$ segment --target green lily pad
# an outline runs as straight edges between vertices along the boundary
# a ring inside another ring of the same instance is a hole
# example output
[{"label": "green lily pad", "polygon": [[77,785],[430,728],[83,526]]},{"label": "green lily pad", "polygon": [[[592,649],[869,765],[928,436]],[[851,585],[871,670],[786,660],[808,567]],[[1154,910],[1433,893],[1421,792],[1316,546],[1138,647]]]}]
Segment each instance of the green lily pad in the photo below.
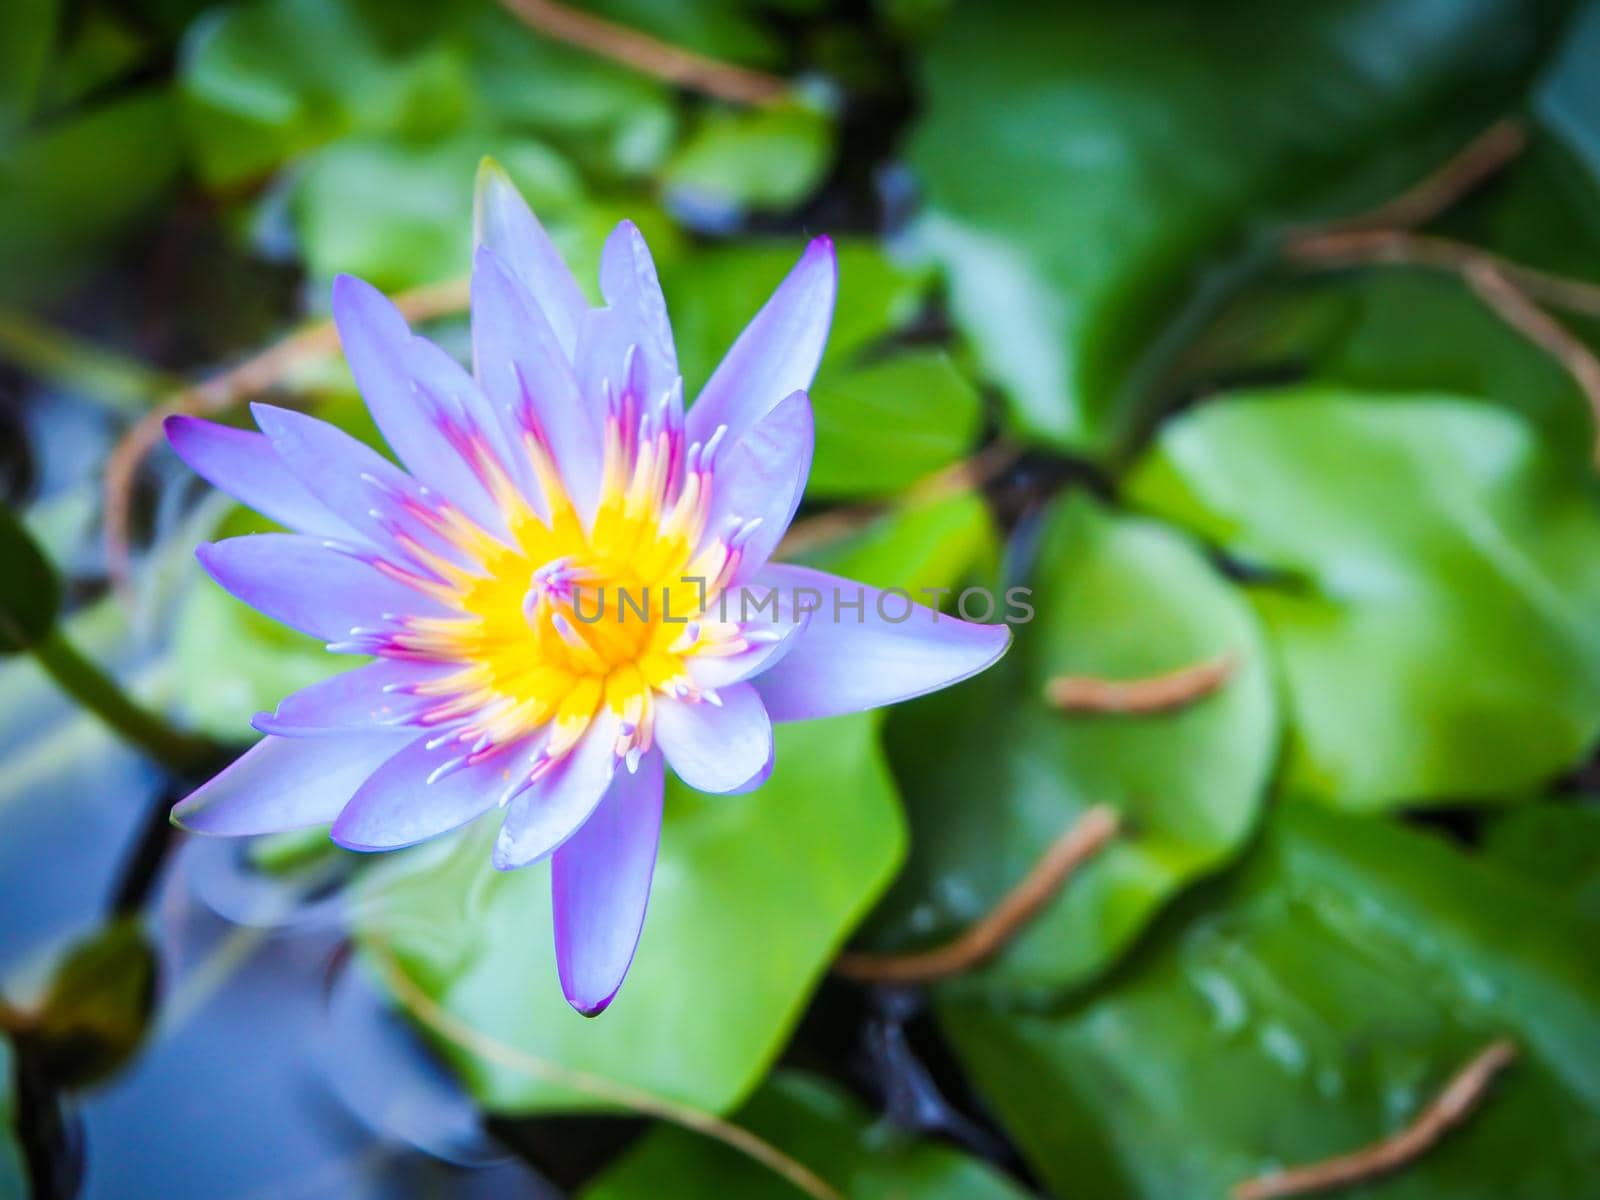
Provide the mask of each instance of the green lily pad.
[{"label": "green lily pad", "polygon": [[[1495,315],[1458,275],[1442,271],[1382,265],[1358,272],[1305,274],[1262,281],[1230,302],[1174,363],[1168,375],[1168,391],[1209,393],[1267,378],[1300,378],[1351,389],[1404,395],[1411,392],[1447,393],[1468,400],[1511,408],[1538,427],[1550,446],[1587,462],[1592,456],[1594,418],[1581,390],[1557,361]],[[1557,221],[1557,227],[1570,237],[1570,225]]]},{"label": "green lily pad", "polygon": [[366,660],[330,654],[323,645],[260,614],[227,593],[199,571],[181,598],[172,647],[175,665],[176,701],[190,727],[224,742],[246,743],[257,739],[251,720],[257,713],[273,711],[284,697]]},{"label": "green lily pad", "polygon": [[[664,262],[660,250],[656,250],[687,395],[692,398],[709,378],[717,363],[804,251],[803,241],[788,242],[748,242],[716,247]],[[840,287],[823,363],[823,380],[831,369],[848,367],[859,353],[915,316],[931,281],[928,272],[896,264],[873,241],[843,237],[836,242]]]},{"label": "green lily pad", "polygon": [[[1016,626],[1013,650],[995,669],[965,684],[892,713],[885,735],[910,819],[912,852],[906,868],[873,917],[867,942],[872,949],[900,951],[942,942],[983,915],[1033,867],[1051,843],[1096,803],[1112,804],[1128,821],[1125,834],[1079,870],[1060,895],[991,962],[958,985],[1024,1000],[1045,1000],[1100,973],[1120,955],[1172,894],[1236,854],[1257,818],[1277,750],[1277,721],[1262,634],[1246,601],[1183,536],[1152,522],[1116,515],[1081,496],[1062,503],[1044,524],[1031,577],[1034,620]],[[1234,659],[1232,675],[1217,692],[1178,711],[1138,716],[1067,714],[1048,706],[1042,694],[1047,680],[1065,674],[1137,679],[1223,656]]]},{"label": "green lily pad", "polygon": [[983,409],[977,390],[940,352],[911,351],[850,368],[825,370],[811,392],[817,442],[806,494],[813,498],[847,498],[891,495],[958,461],[973,447],[982,425]]},{"label": "green lily pad", "polygon": [[998,551],[994,521],[980,494],[961,492],[941,497],[909,498],[848,536],[798,555],[796,560],[881,589],[899,588],[908,591],[917,602],[948,610],[961,583],[992,575]]},{"label": "green lily pad", "polygon": [[662,181],[670,196],[674,194],[696,205],[711,205],[732,211],[781,209],[802,201],[819,183],[831,160],[834,140],[831,123],[823,113],[796,103],[747,111],[714,110],[707,113],[664,166]]},{"label": "green lily pad", "polygon": [[974,1083],[1047,1185],[1065,1195],[1166,1200],[1223,1195],[1247,1177],[1361,1148],[1399,1129],[1436,1095],[1449,1077],[1494,1038],[1511,1037],[1521,1051],[1470,1119],[1401,1171],[1347,1194],[1386,1200],[1587,1196],[1600,1145],[1600,979],[1592,949],[1597,928],[1550,895],[1437,839],[1379,819],[1349,817],[1300,804],[1282,809],[1246,868],[1187,902],[1120,974],[1081,1003],[1049,1016],[1003,1012],[974,995],[945,994],[938,1015]]},{"label": "green lily pad", "polygon": [[[360,657],[330,654],[321,642],[259,613],[221,588],[190,557],[174,602],[178,610],[170,649],[176,705],[182,712],[187,726],[225,743],[250,743],[260,737],[250,722],[257,713],[272,712],[286,695],[368,661]],[[233,506],[209,534],[213,540],[282,528],[242,506]]]},{"label": "green lily pad", "polygon": [[1539,441],[1530,427],[1507,410],[1440,397],[1374,397],[1327,388],[1304,388],[1233,396],[1205,406],[1170,424],[1130,482],[1131,496],[1270,575],[1249,591],[1273,638],[1286,691],[1291,736],[1286,769],[1289,788],[1347,808],[1374,809],[1409,803],[1498,800],[1531,792],[1578,760],[1600,731],[1600,510],[1590,467]]},{"label": "green lily pad", "polygon": [[1013,422],[1024,436],[1064,448],[1096,451],[1115,445],[1143,420],[1141,378],[1178,339],[1182,326],[1210,304],[1224,279],[1207,267],[1244,268],[1250,243],[1278,223],[1359,209],[1421,177],[1507,106],[1536,55],[1552,13],[1507,0],[1436,5],[1427,0],[1318,0],[1288,6],[1270,1],[1046,4],[1008,2],[958,5],[922,61],[926,113],[911,142],[910,159],[927,192],[926,242],[949,274],[953,315],[1010,401]]},{"label": "green lily pad", "polygon": [[[777,1072],[733,1118],[736,1124],[768,1140],[852,1200],[1022,1200],[1026,1193],[992,1168],[949,1146],[913,1139],[873,1125],[868,1109],[833,1083],[794,1070]],[[772,1170],[714,1140],[674,1127],[662,1127],[654,1131],[581,1192],[581,1200],[671,1200],[720,1193],[746,1200],[790,1200],[798,1193]]]},{"label": "green lily pad", "polygon": [[1578,911],[1600,924],[1600,808],[1591,801],[1575,803],[1539,802],[1496,816],[1484,831],[1482,849],[1501,864],[1554,891]]},{"label": "green lily pad", "polygon": [[[370,877],[357,905],[356,934],[366,956],[392,954],[438,1003],[477,1032],[540,1058],[704,1109],[727,1112],[743,1100],[771,1065],[840,943],[888,882],[904,854],[904,827],[872,717],[867,714],[779,728],[776,769],[767,785],[748,795],[704,796],[671,782],[650,906],[636,960],[619,996],[602,1017],[591,1021],[572,1012],[561,995],[553,954],[547,865],[501,874],[489,866],[485,821],[452,844],[431,844],[393,860]],[[496,1112],[608,1108],[608,1098],[566,1088],[443,1042],[441,1048],[482,1103]]]},{"label": "green lily pad", "polygon": [[[924,348],[877,354],[877,349],[918,314],[931,281],[929,272],[895,263],[874,243],[853,237],[838,241],[839,291],[830,335],[811,395],[816,425],[816,447],[807,495],[813,499],[889,496],[956,460],[972,448],[982,424],[982,403],[974,386],[942,353]],[[662,263],[663,281],[688,394],[693,396],[763,302],[795,262],[802,248],[799,242],[739,244],[698,251]]]}]

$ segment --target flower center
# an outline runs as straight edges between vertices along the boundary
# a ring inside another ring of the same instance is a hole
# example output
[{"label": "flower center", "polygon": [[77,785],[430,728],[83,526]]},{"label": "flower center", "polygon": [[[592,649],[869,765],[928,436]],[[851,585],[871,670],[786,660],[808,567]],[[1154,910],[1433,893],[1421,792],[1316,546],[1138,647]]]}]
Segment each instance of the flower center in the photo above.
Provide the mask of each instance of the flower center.
[{"label": "flower center", "polygon": [[396,644],[407,655],[456,667],[418,689],[439,700],[423,717],[467,748],[467,762],[534,735],[543,738],[542,762],[558,761],[606,709],[616,717],[616,754],[635,758],[652,744],[654,697],[700,698],[686,662],[695,655],[735,653],[745,648],[738,626],[704,618],[741,557],[739,524],[707,538],[713,446],[684,446],[681,417],[666,406],[652,420],[615,410],[607,423],[605,461],[596,512],[590,522],[582,521],[541,445],[531,439],[527,446],[551,514],[542,518],[509,486],[494,486],[509,537],[493,537],[464,520],[443,533],[456,554],[432,557],[430,567],[442,582],[432,590],[460,616],[412,619]]}]

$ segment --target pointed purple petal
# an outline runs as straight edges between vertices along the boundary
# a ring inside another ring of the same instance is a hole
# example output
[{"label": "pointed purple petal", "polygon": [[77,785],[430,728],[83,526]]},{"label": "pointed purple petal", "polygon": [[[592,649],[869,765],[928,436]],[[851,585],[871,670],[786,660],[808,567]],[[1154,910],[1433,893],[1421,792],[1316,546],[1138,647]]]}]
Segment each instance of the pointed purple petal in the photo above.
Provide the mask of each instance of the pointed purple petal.
[{"label": "pointed purple petal", "polygon": [[164,422],[164,430],[173,449],[190,468],[214,486],[267,517],[298,532],[327,537],[355,537],[355,531],[322,504],[290,473],[261,433],[224,426],[186,415],[173,415]]},{"label": "pointed purple petal", "polygon": [[581,389],[591,402],[620,399],[625,391],[633,393],[633,402],[642,409],[654,408],[666,397],[671,404],[681,404],[681,382],[664,300],[650,255],[640,232],[626,220],[613,231],[602,253],[601,282],[608,307],[589,311],[580,327],[577,372]]},{"label": "pointed purple petal", "polygon": [[251,404],[251,413],[283,462],[309,491],[397,563],[412,558],[400,535],[466,566],[458,548],[442,538],[406,508],[428,508],[418,483],[377,452],[328,422],[298,412],[263,403]]},{"label": "pointed purple petal", "polygon": [[476,244],[492,249],[530,293],[569,359],[576,356],[578,333],[589,303],[553,243],[505,172],[498,165],[486,160],[479,171],[475,207]]},{"label": "pointed purple petal", "polygon": [[[602,419],[594,399],[581,396],[571,361],[525,287],[494,252],[483,247],[476,256],[472,281],[472,334],[475,369],[483,387],[519,443],[522,429],[531,429],[542,437],[580,511],[591,512],[599,491],[602,460]],[[524,479],[524,491],[537,491],[532,477]]]},{"label": "pointed purple petal", "polygon": [[482,437],[501,464],[509,471],[523,455],[518,438],[519,430],[510,413],[503,411],[488,395],[471,372],[440,346],[424,337],[413,337],[405,357],[405,364],[420,392],[442,404],[451,416],[447,425]]},{"label": "pointed purple petal", "polygon": [[635,773],[619,772],[602,802],[580,829],[554,853],[552,867],[552,889],[556,955],[563,991],[570,1004],[586,1017],[600,1014],[613,1000],[633,959],[643,925],[659,843],[664,785],[660,753],[647,754]]},{"label": "pointed purple petal", "polygon": [[[415,385],[418,399],[432,402],[444,415],[434,428],[437,458],[454,472],[449,480],[435,481],[420,471],[416,473],[485,529],[505,537],[506,526],[489,477],[484,476],[484,458],[495,465],[519,487],[542,517],[547,512],[542,495],[533,480],[512,414],[501,412],[471,373],[440,347],[425,338],[414,337],[404,361]],[[448,451],[442,447],[448,437]]]},{"label": "pointed purple petal", "polygon": [[331,822],[366,778],[407,745],[406,736],[362,732],[329,739],[287,739],[267,736],[222,772],[175,806],[171,817],[179,826],[198,833],[236,836],[272,833]]},{"label": "pointed purple petal", "polygon": [[470,749],[455,742],[429,750],[430,735],[423,735],[399,752],[365,782],[335,819],[329,836],[340,845],[355,851],[379,851],[404,847],[455,829],[494,807],[513,774],[525,768],[535,749],[526,745],[511,747],[474,765],[448,769],[448,764]]},{"label": "pointed purple petal", "polygon": [[379,546],[395,546],[392,530],[386,527],[382,518],[399,518],[398,498],[418,498],[418,489],[411,478],[376,451],[326,421],[298,412],[257,401],[250,406],[254,419],[288,470],[319,500]]},{"label": "pointed purple petal", "polygon": [[666,304],[654,264],[644,237],[633,222],[624,220],[614,229],[603,248],[600,269],[601,290],[608,307],[620,316],[629,335],[658,376],[652,382],[652,396],[670,386],[678,374],[676,352]]},{"label": "pointed purple petal", "polygon": [[262,733],[290,737],[327,735],[340,736],[353,729],[398,727],[440,701],[435,697],[419,696],[407,690],[411,685],[459,671],[458,664],[429,664],[390,660],[379,660],[307,686],[280,701],[274,714],[258,714],[252,723]]},{"label": "pointed purple petal", "polygon": [[[690,678],[699,686],[717,689],[752,678],[773,665],[791,650],[811,617],[793,612],[790,593],[778,588],[777,613],[773,614],[768,597],[773,588],[752,581],[736,586],[727,593],[727,618],[740,624],[741,634],[751,641],[748,649],[729,655],[694,655],[685,660]],[[749,620],[740,612],[741,598],[748,596]]]},{"label": "pointed purple petal", "polygon": [[691,702],[667,698],[656,698],[655,737],[672,770],[688,785],[702,792],[726,793],[744,790],[754,780],[763,779],[771,768],[774,744],[771,722],[755,688],[748,684],[736,684],[719,691],[720,706],[707,701]]},{"label": "pointed purple petal", "polygon": [[551,853],[576,831],[599,803],[618,768],[613,748],[617,732],[615,719],[603,711],[567,757],[538,782],[516,796],[508,806],[506,817],[492,853],[492,863],[497,869],[508,870],[526,866]]},{"label": "pointed purple petal", "polygon": [[344,350],[362,397],[389,446],[417,479],[444,495],[484,527],[498,531],[499,521],[492,496],[452,438],[479,438],[501,462],[509,462],[509,447],[487,399],[483,396],[470,376],[437,346],[413,334],[401,313],[384,295],[360,279],[342,274],[333,282],[333,312]]},{"label": "pointed purple petal", "polygon": [[357,627],[370,630],[388,626],[385,614],[423,613],[442,617],[450,614],[435,601],[381,573],[367,561],[333,549],[314,538],[292,534],[256,534],[197,546],[196,556],[214,580],[233,595],[264,614],[326,642],[346,642]]},{"label": "pointed purple petal", "polygon": [[[753,681],[774,721],[809,719],[859,711],[908,699],[954,684],[994,664],[1010,644],[1008,626],[972,624],[849,580],[807,568],[773,564],[763,572],[760,582],[785,589],[812,588],[823,602],[782,660]],[[865,599],[863,619],[857,623],[853,607],[835,614],[833,604],[836,594],[852,605],[859,591]],[[910,609],[904,621],[885,620],[878,610],[880,597],[891,619]]]},{"label": "pointed purple petal", "polygon": [[756,422],[736,443],[718,451],[712,470],[712,499],[707,520],[707,537],[724,537],[733,519],[761,522],[744,543],[743,555],[734,582],[754,577],[775,550],[798,508],[811,464],[814,442],[813,415],[807,394],[796,391]]},{"label": "pointed purple petal", "polygon": [[727,441],[736,441],[750,426],[793,392],[808,390],[823,354],[837,290],[837,264],[831,239],[819,236],[808,245],[800,260],[735,342],[689,411],[687,427],[690,439],[705,442],[719,425],[727,426]]}]

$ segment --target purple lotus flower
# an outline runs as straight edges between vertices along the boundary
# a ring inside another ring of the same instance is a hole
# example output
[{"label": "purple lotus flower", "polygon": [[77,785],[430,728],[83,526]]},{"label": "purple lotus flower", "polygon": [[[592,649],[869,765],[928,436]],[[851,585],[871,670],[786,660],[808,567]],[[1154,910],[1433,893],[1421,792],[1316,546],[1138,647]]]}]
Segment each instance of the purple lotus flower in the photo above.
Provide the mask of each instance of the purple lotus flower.
[{"label": "purple lotus flower", "polygon": [[502,172],[488,165],[480,177],[472,297],[473,374],[410,329],[395,307],[366,283],[344,276],[333,285],[333,316],[361,393],[404,470],[331,425],[279,407],[254,405],[259,434],[177,416],[166,427],[175,450],[202,477],[295,532],[236,537],[198,549],[214,580],[259,611],[371,662],[294,694],[255,721],[263,740],[175,808],[174,821],[195,832],[247,836],[332,822],[332,839],[353,851],[393,850],[451,830],[497,807],[504,813],[492,864],[510,870],[550,857],[557,961],[565,997],[583,1014],[602,1012],[626,975],[642,926],[661,827],[664,762],[693,788],[720,794],[759,787],[773,767],[772,723],[862,710],[935,690],[985,669],[1009,644],[1006,627],[967,623],[817,571],[769,561],[802,496],[814,443],[808,388],[822,354],[837,285],[832,243],[819,237],[741,335],[687,413],[667,313],[648,249],[635,225],[623,221],[604,245],[599,282],[607,304],[592,308],[540,225]]}]

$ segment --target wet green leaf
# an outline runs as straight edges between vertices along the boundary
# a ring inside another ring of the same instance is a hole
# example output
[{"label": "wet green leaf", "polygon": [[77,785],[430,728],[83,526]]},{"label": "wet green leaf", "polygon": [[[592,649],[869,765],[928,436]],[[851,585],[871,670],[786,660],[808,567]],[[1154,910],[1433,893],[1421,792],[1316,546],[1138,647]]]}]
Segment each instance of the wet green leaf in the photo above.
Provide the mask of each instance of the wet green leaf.
[{"label": "wet green leaf", "polygon": [[[871,715],[780,727],[775,772],[766,786],[746,796],[705,796],[669,783],[659,861],[639,951],[624,988],[602,1018],[590,1021],[570,1010],[560,991],[551,941],[548,865],[501,873],[491,869],[484,821],[452,845],[436,843],[392,860],[371,878],[358,906],[357,935],[367,955],[393,953],[434,999],[480,1034],[546,1060],[708,1109],[726,1112],[748,1095],[778,1053],[840,942],[886,884],[904,853],[904,830]],[[445,1044],[441,1048],[485,1106],[496,1111],[605,1108],[607,1101]]]},{"label": "wet green leaf", "polygon": [[1251,241],[1282,220],[1355,209],[1400,190],[1499,113],[1533,60],[1553,6],[1484,0],[1437,6],[1428,0],[1326,0],[1287,6],[1268,0],[1241,0],[1198,7],[1183,3],[1041,5],[1011,2],[959,5],[927,52],[922,75],[928,108],[909,150],[928,197],[925,239],[950,273],[952,312],[1009,398],[1014,422],[1027,436],[1062,447],[1099,449],[1118,442],[1140,421],[1144,378],[1225,281],[1213,268],[1242,269]]},{"label": "wet green leaf", "polygon": [[1403,1126],[1490,1039],[1510,1035],[1522,1051],[1472,1117],[1404,1170],[1349,1195],[1416,1200],[1585,1196],[1600,1149],[1600,1066],[1590,1048],[1600,1043],[1600,984],[1591,947],[1597,929],[1552,897],[1431,837],[1378,819],[1341,816],[1309,806],[1284,807],[1247,869],[1194,897],[1160,925],[1157,936],[1099,992],[1056,1014],[1028,1016],[1002,1012],[973,995],[945,995],[939,1015],[974,1083],[1049,1187],[1068,1195],[1156,1200],[1225,1195],[1239,1181],[1280,1166],[1317,1160],[1368,1145]]},{"label": "wet green leaf", "polygon": [[61,602],[59,581],[53,568],[27,529],[7,507],[0,505],[0,654],[10,654],[28,649],[46,637],[54,628]]},{"label": "wet green leaf", "polygon": [[1235,396],[1206,405],[1168,426],[1130,484],[1134,499],[1212,539],[1231,554],[1276,575],[1250,589],[1280,658],[1291,735],[1286,767],[1289,788],[1353,809],[1460,800],[1491,802],[1536,788],[1579,758],[1600,730],[1600,516],[1590,467],[1544,443],[1511,412],[1442,396],[1380,397],[1308,387]]},{"label": "wet green leaf", "polygon": [[[833,1083],[795,1071],[780,1071],[733,1118],[736,1124],[770,1141],[852,1200],[1019,1200],[1027,1194],[992,1168],[948,1146],[909,1138],[874,1125],[868,1109]],[[789,1200],[798,1193],[771,1169],[711,1139],[675,1127],[661,1127],[583,1190],[581,1200],[674,1200],[720,1193],[746,1200]]]},{"label": "wet green leaf", "polygon": [[[1026,999],[1048,999],[1106,969],[1176,890],[1231,858],[1254,825],[1276,754],[1277,725],[1261,631],[1245,600],[1183,536],[1152,522],[1117,516],[1080,497],[1059,505],[1044,525],[1029,582],[1034,620],[1014,626],[1015,642],[1005,661],[975,680],[903,707],[888,719],[887,742],[911,822],[912,857],[869,925],[873,949],[902,950],[942,942],[983,915],[1033,868],[1048,846],[1097,802],[1115,806],[1127,820],[1126,833],[1078,871],[1067,888],[993,962],[962,985]],[[1237,666],[1221,690],[1177,712],[1143,716],[1068,715],[1048,706],[1042,695],[1047,680],[1063,674],[1139,679],[1222,656],[1232,655]]]}]

